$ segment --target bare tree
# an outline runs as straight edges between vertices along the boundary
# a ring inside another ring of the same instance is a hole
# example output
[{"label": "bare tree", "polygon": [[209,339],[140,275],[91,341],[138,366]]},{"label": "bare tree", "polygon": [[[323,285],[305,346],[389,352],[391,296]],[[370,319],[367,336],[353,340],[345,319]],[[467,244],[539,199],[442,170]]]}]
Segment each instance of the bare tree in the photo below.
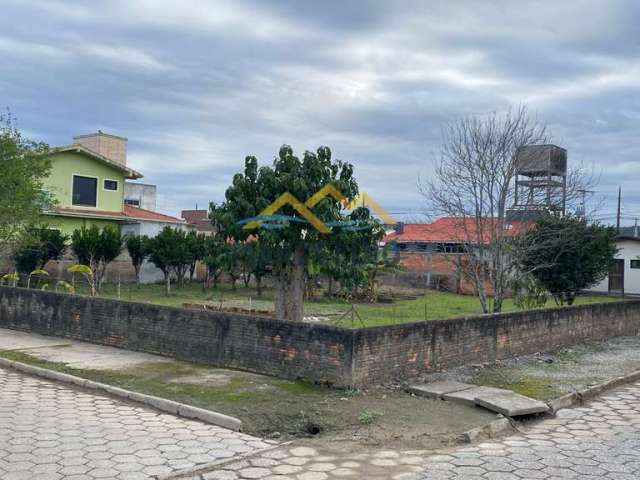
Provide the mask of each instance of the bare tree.
[{"label": "bare tree", "polygon": [[507,269],[503,261],[511,232],[506,229],[506,211],[513,194],[511,186],[515,175],[515,151],[521,145],[543,143],[547,140],[546,129],[528,117],[525,107],[501,115],[494,113],[484,117],[470,117],[461,119],[445,127],[442,157],[436,166],[434,177],[421,186],[422,193],[426,196],[435,214],[448,216],[459,220],[456,225],[459,237],[464,249],[464,260],[461,264],[465,275],[474,283],[483,311],[490,312],[489,297],[486,286],[490,282],[494,294],[493,311],[501,311],[506,283]]},{"label": "bare tree", "polygon": [[[453,122],[445,127],[442,154],[431,179],[420,183],[420,191],[426,199],[432,215],[454,217],[459,242],[463,245],[463,257],[460,263],[463,273],[474,285],[484,312],[501,312],[513,267],[509,255],[517,229],[507,221],[507,211],[514,203],[514,179],[516,171],[515,152],[521,146],[549,143],[549,137],[545,126],[529,115],[524,106],[501,113],[494,113],[480,117],[469,117]],[[584,172],[580,169],[567,176],[567,201],[571,202],[579,197],[579,190],[584,187]],[[493,292],[493,303],[489,300]]]}]

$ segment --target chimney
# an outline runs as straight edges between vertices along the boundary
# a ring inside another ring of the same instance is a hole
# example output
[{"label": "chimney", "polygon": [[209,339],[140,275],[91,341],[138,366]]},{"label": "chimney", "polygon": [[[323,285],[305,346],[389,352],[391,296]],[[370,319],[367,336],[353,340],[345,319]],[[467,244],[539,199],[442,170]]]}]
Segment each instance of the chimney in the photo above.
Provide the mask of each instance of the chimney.
[{"label": "chimney", "polygon": [[394,227],[396,233],[398,234],[402,234],[404,231],[404,222],[397,222]]},{"label": "chimney", "polygon": [[104,133],[98,129],[98,133],[77,136],[73,138],[75,144],[81,145],[111,160],[124,166],[127,164],[126,158],[127,138],[117,136]]}]

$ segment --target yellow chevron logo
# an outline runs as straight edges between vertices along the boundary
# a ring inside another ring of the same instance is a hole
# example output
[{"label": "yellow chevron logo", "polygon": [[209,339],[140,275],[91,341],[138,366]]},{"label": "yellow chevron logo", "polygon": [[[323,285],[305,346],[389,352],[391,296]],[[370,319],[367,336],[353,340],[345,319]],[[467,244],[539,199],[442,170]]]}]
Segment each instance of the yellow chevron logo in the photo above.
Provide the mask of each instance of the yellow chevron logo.
[{"label": "yellow chevron logo", "polygon": [[[331,229],[320,220],[310,209],[317,205],[320,201],[329,196],[342,203],[346,206],[349,200],[338,190],[332,184],[327,184],[303,203],[290,193],[286,192],[281,195],[271,204],[260,212],[259,216],[269,216],[273,215],[281,208],[286,205],[290,205],[295,210],[317,230],[322,233],[330,233]],[[262,223],[259,219],[246,224],[243,228],[248,230],[257,228]]]}]

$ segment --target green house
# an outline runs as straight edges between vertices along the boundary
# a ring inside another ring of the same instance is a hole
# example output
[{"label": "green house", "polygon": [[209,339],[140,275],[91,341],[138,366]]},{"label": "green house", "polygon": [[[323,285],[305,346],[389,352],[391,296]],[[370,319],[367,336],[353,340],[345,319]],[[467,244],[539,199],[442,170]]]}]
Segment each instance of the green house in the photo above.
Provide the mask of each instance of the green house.
[{"label": "green house", "polygon": [[107,225],[120,226],[124,223],[131,221],[131,216],[126,214],[124,201],[125,181],[139,179],[143,176],[126,165],[126,138],[106,134],[99,131],[98,133],[74,137],[74,143],[66,146],[54,148],[50,157],[52,162],[51,174],[43,183],[48,196],[56,200],[55,207],[46,212],[46,223],[68,234],[79,227],[95,224],[101,227]]}]

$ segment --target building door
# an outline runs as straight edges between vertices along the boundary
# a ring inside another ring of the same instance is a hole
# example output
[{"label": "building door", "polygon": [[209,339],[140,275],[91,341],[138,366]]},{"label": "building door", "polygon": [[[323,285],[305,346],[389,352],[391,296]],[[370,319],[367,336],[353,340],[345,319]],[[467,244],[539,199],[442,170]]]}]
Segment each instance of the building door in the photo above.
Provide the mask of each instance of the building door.
[{"label": "building door", "polygon": [[624,259],[616,259],[610,268],[608,277],[609,279],[609,293],[617,293],[624,294]]}]

